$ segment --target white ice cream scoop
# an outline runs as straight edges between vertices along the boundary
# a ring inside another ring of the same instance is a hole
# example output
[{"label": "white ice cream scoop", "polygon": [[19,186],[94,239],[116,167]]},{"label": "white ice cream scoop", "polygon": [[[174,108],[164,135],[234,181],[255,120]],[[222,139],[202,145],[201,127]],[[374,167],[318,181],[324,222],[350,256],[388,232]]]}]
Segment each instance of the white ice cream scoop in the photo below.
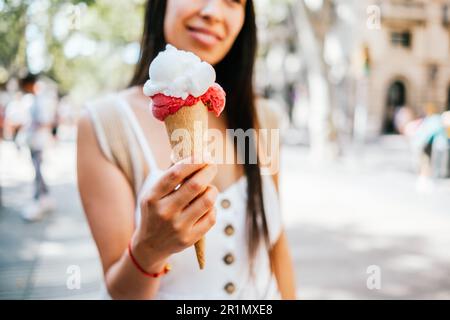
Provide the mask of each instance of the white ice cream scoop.
[{"label": "white ice cream scoop", "polygon": [[149,68],[149,79],[145,84],[143,90],[145,95],[152,96],[161,93],[167,96],[175,97],[185,99],[190,95],[198,97],[204,94],[215,82],[216,76],[214,68],[208,63],[203,61],[193,53],[177,49],[168,43],[165,50],[159,53],[152,62]]}]

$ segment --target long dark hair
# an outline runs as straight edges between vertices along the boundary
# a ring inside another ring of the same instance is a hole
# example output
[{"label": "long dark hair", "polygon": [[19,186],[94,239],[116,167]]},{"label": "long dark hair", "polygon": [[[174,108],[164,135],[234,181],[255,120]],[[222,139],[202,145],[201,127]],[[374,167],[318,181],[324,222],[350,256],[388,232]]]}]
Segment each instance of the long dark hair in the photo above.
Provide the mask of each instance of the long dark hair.
[{"label": "long dark hair", "polygon": [[[256,23],[253,2],[248,0],[245,5],[245,20],[242,28],[231,49],[222,61],[215,66],[217,81],[224,89],[227,94],[227,105],[225,109],[228,128],[245,130],[258,127],[254,98],[253,73],[257,44]],[[269,251],[270,248],[269,235],[263,200],[262,185],[262,180],[258,163],[251,163],[245,156],[256,153],[256,146],[250,138],[245,147],[249,151],[244,156],[244,171],[247,178],[247,213],[248,247],[249,256],[252,264],[262,239]],[[164,50],[166,43],[164,36],[164,20],[166,8],[166,0],[149,0],[146,7],[144,29],[141,44],[141,52],[130,86],[143,85],[148,78],[148,71],[150,63],[160,51]]]}]

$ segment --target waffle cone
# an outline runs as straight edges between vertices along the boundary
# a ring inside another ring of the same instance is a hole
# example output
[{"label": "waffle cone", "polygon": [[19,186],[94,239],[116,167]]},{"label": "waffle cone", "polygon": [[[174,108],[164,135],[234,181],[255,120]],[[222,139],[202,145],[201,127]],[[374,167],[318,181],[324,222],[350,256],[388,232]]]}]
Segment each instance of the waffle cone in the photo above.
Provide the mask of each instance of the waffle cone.
[{"label": "waffle cone", "polygon": [[[192,106],[185,106],[178,110],[175,114],[167,116],[165,120],[164,120],[169,138],[173,151],[174,160],[177,161],[192,156],[196,156],[199,160],[203,154],[203,150],[206,149],[206,137],[208,126],[208,111],[202,102],[199,102]],[[205,264],[205,240],[203,236],[200,240],[195,243],[195,249],[198,262],[200,269],[203,269]]]}]

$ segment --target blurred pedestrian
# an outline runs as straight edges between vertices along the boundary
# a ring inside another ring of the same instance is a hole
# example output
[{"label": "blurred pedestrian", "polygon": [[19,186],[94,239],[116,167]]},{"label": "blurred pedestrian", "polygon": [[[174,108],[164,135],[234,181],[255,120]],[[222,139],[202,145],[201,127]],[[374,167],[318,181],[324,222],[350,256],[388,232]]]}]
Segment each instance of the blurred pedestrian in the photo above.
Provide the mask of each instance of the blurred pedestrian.
[{"label": "blurred pedestrian", "polygon": [[29,122],[26,129],[27,143],[30,150],[31,157],[35,173],[34,184],[34,194],[33,201],[26,207],[22,213],[22,217],[28,221],[36,221],[42,219],[45,213],[54,209],[54,202],[49,195],[49,190],[42,173],[43,152],[49,137],[52,117],[41,100],[39,94],[39,89],[37,75],[29,74],[21,80],[21,88],[25,94],[25,98],[29,99],[31,103],[29,109]]},{"label": "blurred pedestrian", "polygon": [[419,192],[427,192],[431,191],[433,186],[432,181],[433,170],[432,169],[432,161],[431,161],[433,145],[437,137],[446,134],[442,119],[435,104],[431,103],[427,103],[425,107],[425,116],[423,120],[420,124],[413,138],[413,144],[421,150],[419,170],[419,176],[417,182],[416,187]]},{"label": "blurred pedestrian", "polygon": [[399,133],[403,135],[406,134],[406,129],[408,124],[415,119],[414,111],[410,107],[406,106],[403,106],[399,108],[395,114],[394,118],[394,122],[395,128]]},{"label": "blurred pedestrian", "polygon": [[446,111],[441,115],[442,123],[444,127],[444,131],[440,132],[434,139],[433,141],[431,157],[432,169],[432,173],[434,178],[446,178],[450,176],[450,111]]},{"label": "blurred pedestrian", "polygon": [[51,134],[54,140],[58,140],[58,135],[59,127],[61,123],[61,107],[63,103],[64,96],[60,93],[58,93],[57,97],[57,102],[55,105],[55,109],[53,120],[51,126]]},{"label": "blurred pedestrian", "polygon": [[22,92],[18,91],[14,93],[11,101],[7,104],[5,114],[5,126],[10,137],[16,146],[19,151],[20,149],[19,135],[22,130],[26,124],[28,120],[28,104]]}]

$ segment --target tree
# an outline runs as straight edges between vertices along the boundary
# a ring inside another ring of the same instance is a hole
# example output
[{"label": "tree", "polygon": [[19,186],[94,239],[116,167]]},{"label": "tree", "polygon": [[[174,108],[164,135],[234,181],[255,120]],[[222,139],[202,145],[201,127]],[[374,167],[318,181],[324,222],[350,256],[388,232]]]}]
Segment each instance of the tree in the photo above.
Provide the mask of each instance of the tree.
[{"label": "tree", "polygon": [[13,74],[25,64],[24,58],[25,56],[25,40],[26,18],[25,14],[27,9],[27,4],[23,1],[18,2],[16,1],[5,0],[0,3],[0,83],[5,82],[11,74]]},{"label": "tree", "polygon": [[61,92],[70,95],[72,101],[79,105],[93,96],[102,92],[125,86],[131,76],[133,62],[133,57],[138,55],[139,47],[138,42],[142,30],[143,0],[126,1],[88,0],[68,0],[64,1],[52,0],[0,0],[0,81],[19,76],[27,70],[45,75],[56,81]]},{"label": "tree", "polygon": [[303,0],[298,0],[293,3],[290,11],[293,16],[291,21],[294,21],[301,49],[302,58],[306,61],[307,71],[307,81],[309,89],[310,116],[309,121],[310,144],[312,155],[317,159],[330,159],[336,155],[336,130],[334,126],[332,114],[331,89],[328,66],[324,60],[325,55],[324,52],[325,39],[328,31],[332,26],[334,21],[332,1],[325,1],[321,7],[314,12],[306,7]]}]

